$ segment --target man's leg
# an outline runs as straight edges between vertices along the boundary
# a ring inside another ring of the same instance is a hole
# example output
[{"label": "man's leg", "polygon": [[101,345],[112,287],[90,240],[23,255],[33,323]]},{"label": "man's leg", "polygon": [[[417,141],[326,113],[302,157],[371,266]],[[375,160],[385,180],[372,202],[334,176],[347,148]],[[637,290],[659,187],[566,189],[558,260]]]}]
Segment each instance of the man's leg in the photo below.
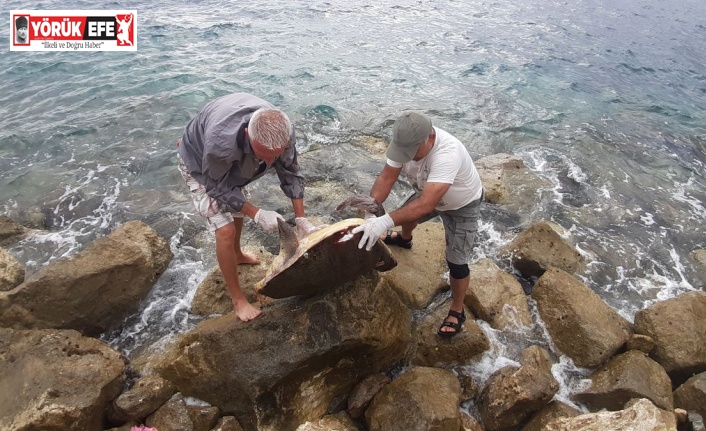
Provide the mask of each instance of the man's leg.
[{"label": "man's leg", "polygon": [[[455,278],[450,275],[450,283],[452,298],[450,309],[459,313],[463,313],[464,307],[464,301],[467,290],[469,286],[470,276],[468,275],[462,278]],[[456,324],[458,320],[455,316],[450,315],[446,317],[445,321]],[[457,332],[452,327],[442,326],[440,330],[442,332],[451,332],[449,333]],[[463,268],[463,265],[454,265],[458,268]],[[466,271],[468,271],[468,265],[465,265]],[[458,276],[464,274],[461,272],[461,274],[455,274]],[[463,269],[459,270],[463,271]]]},{"label": "man's leg", "polygon": [[259,258],[255,254],[242,251],[240,242],[244,223],[244,219],[241,217],[234,217],[234,225],[235,231],[234,244],[234,248],[237,264],[247,264],[256,265],[260,263]]},{"label": "man's leg", "polygon": [[[243,321],[250,321],[262,313],[251,304],[250,304],[242,291],[240,287],[238,275],[236,249],[236,232],[237,230],[235,221],[219,228],[215,231],[216,247],[216,254],[219,267],[222,273],[232,300],[236,315]],[[242,218],[240,224],[242,230]]]}]

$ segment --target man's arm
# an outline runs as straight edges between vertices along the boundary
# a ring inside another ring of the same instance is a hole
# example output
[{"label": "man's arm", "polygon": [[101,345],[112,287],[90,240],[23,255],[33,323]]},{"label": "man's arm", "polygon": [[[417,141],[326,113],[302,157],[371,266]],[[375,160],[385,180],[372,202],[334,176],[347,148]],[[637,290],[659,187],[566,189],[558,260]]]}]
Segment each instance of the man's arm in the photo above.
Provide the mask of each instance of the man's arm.
[{"label": "man's arm", "polygon": [[451,185],[447,183],[427,183],[424,188],[420,197],[413,200],[408,204],[399,209],[392,212],[390,214],[395,226],[414,221],[424,215],[432,212]]},{"label": "man's arm", "polygon": [[382,204],[387,198],[394,184],[397,180],[401,171],[401,167],[397,168],[393,167],[386,163],[383,170],[376,180],[371,190],[370,194],[378,203]]}]

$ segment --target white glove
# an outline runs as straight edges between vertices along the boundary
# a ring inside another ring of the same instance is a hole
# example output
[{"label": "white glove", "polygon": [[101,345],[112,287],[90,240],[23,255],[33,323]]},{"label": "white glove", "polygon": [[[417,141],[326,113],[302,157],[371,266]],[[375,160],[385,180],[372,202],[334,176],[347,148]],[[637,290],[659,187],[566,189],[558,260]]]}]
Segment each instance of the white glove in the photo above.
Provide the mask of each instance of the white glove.
[{"label": "white glove", "polygon": [[265,231],[270,232],[274,232],[278,230],[278,220],[284,220],[283,216],[275,211],[271,211],[259,209],[254,218],[254,221],[260,225]]},{"label": "white glove", "polygon": [[389,214],[383,215],[385,216],[368,218],[363,224],[355,228],[351,231],[354,235],[359,232],[364,232],[358,246],[361,250],[365,244],[366,250],[370,251],[376,242],[384,232],[394,227],[394,223]]},{"label": "white glove", "polygon": [[296,217],[295,222],[297,227],[298,237],[302,238],[319,229],[309,222],[307,218],[303,217]]}]

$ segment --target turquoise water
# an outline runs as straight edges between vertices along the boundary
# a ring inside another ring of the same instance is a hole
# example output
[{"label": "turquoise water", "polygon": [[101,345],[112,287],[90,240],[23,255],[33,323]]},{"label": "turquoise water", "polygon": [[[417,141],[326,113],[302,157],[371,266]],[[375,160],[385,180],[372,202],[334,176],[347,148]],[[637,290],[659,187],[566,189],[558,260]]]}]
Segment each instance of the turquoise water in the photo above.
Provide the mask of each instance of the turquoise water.
[{"label": "turquoise water", "polygon": [[[51,227],[9,250],[33,272],[51,260],[69,255],[128,219],[145,220],[171,241],[175,262],[123,331],[106,337],[127,353],[164,334],[182,332],[193,323],[187,311],[195,287],[214,263],[211,240],[193,215],[176,169],[173,143],[189,119],[210,99],[229,92],[247,91],[273,102],[289,113],[298,130],[303,168],[311,181],[354,192],[367,192],[382,164],[357,143],[363,135],[387,139],[393,120],[403,110],[419,110],[462,140],[474,158],[500,152],[520,155],[534,172],[549,179],[553,186],[539,191],[533,211],[518,215],[486,208],[477,256],[491,256],[530,220],[549,219],[569,229],[577,246],[591,262],[584,280],[630,320],[637,308],[702,286],[689,252],[706,246],[706,54],[706,1],[543,1],[275,1],[258,3],[203,1],[29,3],[4,1],[0,22],[9,23],[9,9],[138,9],[138,49],[136,53],[29,53],[0,50],[0,211],[26,223],[39,221]],[[287,208],[272,178],[253,186],[253,200],[264,207]],[[327,216],[337,202],[321,199],[307,202],[310,215]],[[274,247],[277,240],[253,230],[249,239]],[[8,24],[0,27],[0,40],[8,47]]]}]

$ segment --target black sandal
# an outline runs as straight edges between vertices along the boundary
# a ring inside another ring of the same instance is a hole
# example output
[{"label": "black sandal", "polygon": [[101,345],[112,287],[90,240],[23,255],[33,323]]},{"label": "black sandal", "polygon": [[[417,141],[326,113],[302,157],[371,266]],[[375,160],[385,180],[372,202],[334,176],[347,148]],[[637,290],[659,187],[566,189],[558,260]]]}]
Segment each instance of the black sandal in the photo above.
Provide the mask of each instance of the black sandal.
[{"label": "black sandal", "polygon": [[[401,232],[391,230],[387,230],[385,238],[382,240],[385,244],[398,246],[405,249],[411,249],[412,245],[412,237],[408,240],[403,239]],[[396,233],[395,237],[392,233]]]},{"label": "black sandal", "polygon": [[[439,328],[437,332],[441,337],[449,338],[461,332],[464,323],[466,319],[465,311],[459,312],[453,310],[449,310],[447,317]],[[457,323],[453,323],[446,320],[450,317],[454,317],[457,319]],[[441,331],[445,327],[450,327],[455,331]]]}]

